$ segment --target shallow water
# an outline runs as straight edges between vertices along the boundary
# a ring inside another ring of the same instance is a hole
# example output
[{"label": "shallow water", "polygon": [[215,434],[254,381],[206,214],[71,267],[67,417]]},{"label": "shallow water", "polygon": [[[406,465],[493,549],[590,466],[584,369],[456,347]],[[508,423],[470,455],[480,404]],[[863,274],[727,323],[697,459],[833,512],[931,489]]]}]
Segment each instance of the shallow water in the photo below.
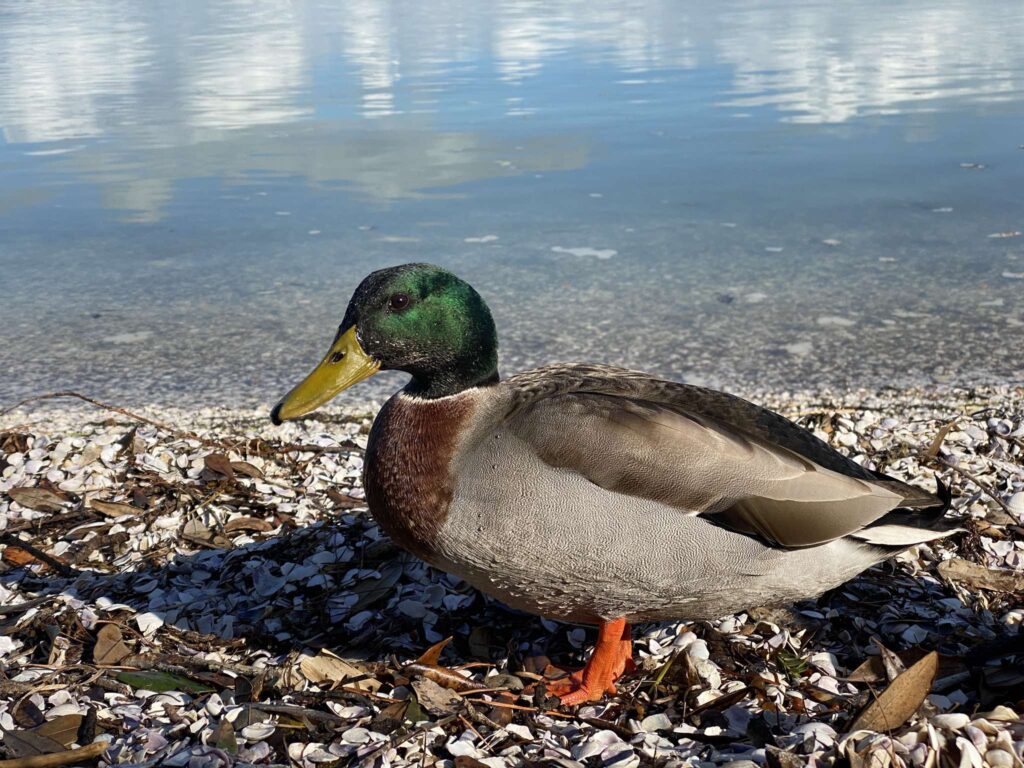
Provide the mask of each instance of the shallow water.
[{"label": "shallow water", "polygon": [[1024,45],[1024,4],[983,0],[936,3],[745,1],[682,4],[677,2],[353,2],[341,4],[15,0],[0,7],[0,328],[0,403],[65,387],[124,402],[251,404],[273,401],[321,356],[354,286],[370,269],[411,260],[428,260],[453,268],[480,288],[498,317],[506,370],[567,358],[612,362],[729,388],[796,388],[1024,380]]}]

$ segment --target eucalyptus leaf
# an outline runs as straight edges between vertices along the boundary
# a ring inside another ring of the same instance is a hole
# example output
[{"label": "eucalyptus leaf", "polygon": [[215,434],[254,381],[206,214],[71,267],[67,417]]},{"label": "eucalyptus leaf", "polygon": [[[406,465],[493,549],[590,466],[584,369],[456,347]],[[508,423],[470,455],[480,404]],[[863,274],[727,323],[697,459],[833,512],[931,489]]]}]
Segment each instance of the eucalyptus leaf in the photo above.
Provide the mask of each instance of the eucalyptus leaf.
[{"label": "eucalyptus leaf", "polygon": [[212,692],[213,688],[197,681],[182,676],[151,670],[142,670],[140,671],[128,671],[120,673],[116,676],[117,680],[134,688],[139,688],[156,692],[176,691],[194,694]]}]

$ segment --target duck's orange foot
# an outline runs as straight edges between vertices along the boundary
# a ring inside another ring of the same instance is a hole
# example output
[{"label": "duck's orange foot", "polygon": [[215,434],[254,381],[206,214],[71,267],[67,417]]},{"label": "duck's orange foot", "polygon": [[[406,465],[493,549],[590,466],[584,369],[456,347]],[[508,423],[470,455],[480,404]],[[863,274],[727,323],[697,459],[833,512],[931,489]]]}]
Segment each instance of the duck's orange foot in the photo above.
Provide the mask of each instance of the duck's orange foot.
[{"label": "duck's orange foot", "polygon": [[546,684],[547,693],[558,696],[563,706],[573,706],[590,701],[598,701],[606,694],[617,693],[615,682],[625,671],[635,669],[631,656],[631,628],[624,618],[600,623],[598,639],[593,654],[583,669]]}]

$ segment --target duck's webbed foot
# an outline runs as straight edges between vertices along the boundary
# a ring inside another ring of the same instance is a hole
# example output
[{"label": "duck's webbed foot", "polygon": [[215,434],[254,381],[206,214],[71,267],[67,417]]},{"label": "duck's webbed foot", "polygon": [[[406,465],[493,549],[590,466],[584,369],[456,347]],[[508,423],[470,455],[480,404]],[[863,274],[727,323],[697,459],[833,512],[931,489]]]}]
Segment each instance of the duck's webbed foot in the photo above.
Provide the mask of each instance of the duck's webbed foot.
[{"label": "duck's webbed foot", "polygon": [[559,697],[563,705],[571,706],[590,701],[598,701],[606,694],[617,693],[615,682],[624,672],[635,669],[632,659],[631,627],[623,618],[600,623],[598,639],[591,657],[582,669],[547,684],[548,693]]}]

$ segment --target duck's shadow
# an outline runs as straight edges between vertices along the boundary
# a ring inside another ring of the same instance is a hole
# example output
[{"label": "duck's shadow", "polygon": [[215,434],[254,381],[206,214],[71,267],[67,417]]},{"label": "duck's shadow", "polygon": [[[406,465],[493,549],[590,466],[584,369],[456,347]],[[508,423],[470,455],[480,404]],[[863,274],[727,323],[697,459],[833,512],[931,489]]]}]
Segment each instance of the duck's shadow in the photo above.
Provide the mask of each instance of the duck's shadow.
[{"label": "duck's shadow", "polygon": [[[63,596],[79,611],[92,611],[99,620],[117,620],[162,639],[172,626],[184,643],[245,645],[245,653],[278,656],[325,647],[344,654],[381,661],[391,654],[412,657],[443,637],[455,637],[448,658],[451,663],[486,660],[518,667],[524,657],[543,654],[564,665],[580,663],[586,644],[582,633],[504,607],[455,578],[437,571],[391,545],[366,517],[354,514],[348,521],[321,522],[232,548],[213,547],[171,557],[165,564],[128,567],[117,574],[83,570],[77,577],[64,579],[29,577],[21,568],[0,576],[0,582],[27,595]],[[791,609],[750,611],[745,625],[763,637],[775,631],[804,659],[824,650],[834,655],[842,668],[853,669],[874,651],[873,637],[895,650],[914,647],[935,648],[947,657],[962,658],[978,647],[1009,638],[1008,630],[993,622],[991,614],[965,606],[934,574],[912,573],[907,566],[886,562],[816,600],[804,601]],[[736,634],[745,632],[735,621],[696,627],[710,642],[713,659],[741,677],[743,673],[727,657]],[[680,631],[677,625],[663,623],[639,628],[637,655],[641,661],[652,649],[651,639],[662,646]]]},{"label": "duck's shadow", "polygon": [[542,647],[549,633],[539,619],[501,606],[455,578],[435,570],[381,538],[375,525],[355,514],[348,525],[341,521],[319,522],[260,540],[229,547],[210,546],[190,553],[176,554],[161,564],[129,563],[116,573],[83,570],[73,577],[37,576],[19,568],[0,575],[0,583],[30,596],[60,597],[104,621],[115,619],[148,635],[174,627],[180,636],[206,644],[243,641],[251,651],[267,651],[274,655],[325,647],[366,657],[416,654],[440,639],[454,635],[457,648],[478,658],[504,655],[521,644]]}]

